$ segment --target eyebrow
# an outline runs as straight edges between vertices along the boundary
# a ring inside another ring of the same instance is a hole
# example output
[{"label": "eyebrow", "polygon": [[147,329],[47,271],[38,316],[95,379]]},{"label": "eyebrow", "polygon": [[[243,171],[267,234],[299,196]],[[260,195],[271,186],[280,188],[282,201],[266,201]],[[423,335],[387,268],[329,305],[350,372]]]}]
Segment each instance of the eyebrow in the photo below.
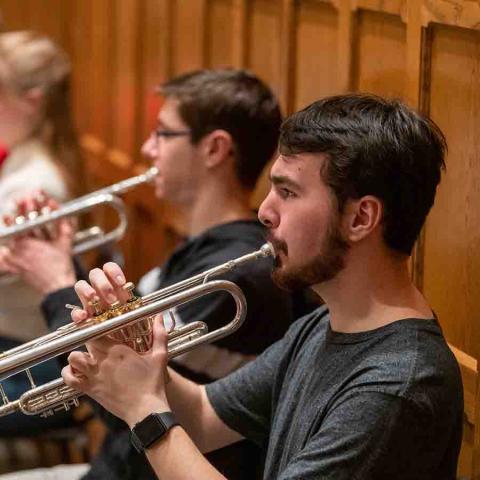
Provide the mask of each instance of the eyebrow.
[{"label": "eyebrow", "polygon": [[157,119],[157,124],[156,128],[163,128],[169,130],[174,129],[174,127],[170,127],[166,124],[164,120],[163,121],[160,117],[158,118]]},{"label": "eyebrow", "polygon": [[270,174],[270,180],[272,184],[277,186],[281,185],[296,189],[296,190],[300,190],[301,189],[300,185],[288,177],[287,176],[279,175],[274,175]]}]

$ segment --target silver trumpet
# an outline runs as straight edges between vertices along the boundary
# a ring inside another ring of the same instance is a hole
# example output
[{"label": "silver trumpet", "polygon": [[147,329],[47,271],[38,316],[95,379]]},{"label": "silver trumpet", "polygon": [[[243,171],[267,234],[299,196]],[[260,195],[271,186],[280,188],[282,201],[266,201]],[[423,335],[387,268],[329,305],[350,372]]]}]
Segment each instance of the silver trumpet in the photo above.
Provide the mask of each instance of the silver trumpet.
[{"label": "silver trumpet", "polygon": [[232,296],[236,304],[236,312],[234,317],[228,324],[209,333],[205,322],[193,322],[182,327],[170,330],[168,337],[168,358],[173,358],[197,347],[220,339],[236,331],[244,321],[247,307],[245,298],[239,287],[230,281],[210,279],[231,271],[248,262],[262,258],[274,256],[273,246],[267,243],[258,250],[228,262],[170,286],[140,298],[135,297],[132,292],[133,284],[129,283],[124,286],[130,294],[130,299],[123,306],[118,302],[105,311],[100,310],[98,302],[92,304],[96,314],[81,324],[71,323],[49,334],[0,354],[0,381],[25,370],[32,388],[16,400],[10,402],[0,384],[0,393],[4,402],[0,409],[0,417],[19,411],[27,415],[40,415],[46,417],[60,410],[68,410],[73,406],[78,405],[78,398],[81,393],[66,385],[61,378],[37,387],[29,369],[33,366],[82,346],[87,342],[105,335],[127,344],[139,352],[145,352],[151,347],[152,337],[152,316],[168,311],[174,320],[173,308],[213,292],[224,291]]},{"label": "silver trumpet", "polygon": [[52,223],[64,218],[68,218],[81,215],[101,205],[108,205],[118,213],[118,225],[109,232],[104,232],[102,228],[95,226],[76,233],[72,253],[76,255],[98,247],[102,245],[120,240],[124,235],[128,224],[124,202],[118,196],[138,186],[151,181],[158,173],[157,167],[152,167],[143,173],[65,203],[58,210],[43,209],[39,212],[33,211],[24,216],[17,216],[13,225],[0,228],[0,244],[18,236],[31,233],[36,230],[48,230]]}]

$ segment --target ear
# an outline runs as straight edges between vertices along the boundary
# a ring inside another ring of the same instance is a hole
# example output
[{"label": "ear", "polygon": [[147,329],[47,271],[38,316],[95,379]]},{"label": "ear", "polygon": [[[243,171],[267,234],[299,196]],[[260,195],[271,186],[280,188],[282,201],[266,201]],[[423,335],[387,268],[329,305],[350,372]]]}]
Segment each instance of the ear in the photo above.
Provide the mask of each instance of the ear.
[{"label": "ear", "polygon": [[231,135],[224,130],[218,129],[207,135],[202,141],[202,149],[205,157],[205,166],[208,168],[213,168],[225,161],[225,159],[229,158],[233,150],[233,141]]},{"label": "ear", "polygon": [[355,243],[360,241],[372,234],[381,223],[383,216],[383,204],[380,199],[374,196],[368,195],[355,200],[350,200],[346,202],[342,221],[342,225],[346,239],[350,242]]}]

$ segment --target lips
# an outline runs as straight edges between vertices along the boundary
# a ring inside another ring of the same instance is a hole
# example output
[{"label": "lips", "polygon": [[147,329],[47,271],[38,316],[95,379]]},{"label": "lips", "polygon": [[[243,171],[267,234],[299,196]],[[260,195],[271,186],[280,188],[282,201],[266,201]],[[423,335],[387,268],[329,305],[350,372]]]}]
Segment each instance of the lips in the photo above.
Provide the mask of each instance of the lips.
[{"label": "lips", "polygon": [[276,254],[276,258],[278,257],[280,253],[283,253],[286,257],[288,254],[288,247],[285,241],[278,239],[274,238],[272,234],[268,233],[267,236],[267,241],[271,243],[272,244]]}]

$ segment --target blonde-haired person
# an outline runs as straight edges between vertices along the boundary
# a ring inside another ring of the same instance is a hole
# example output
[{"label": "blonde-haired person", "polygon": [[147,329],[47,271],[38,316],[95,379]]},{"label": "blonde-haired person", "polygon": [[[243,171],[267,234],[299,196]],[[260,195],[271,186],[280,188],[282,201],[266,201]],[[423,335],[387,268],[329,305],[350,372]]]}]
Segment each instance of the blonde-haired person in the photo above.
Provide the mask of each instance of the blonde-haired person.
[{"label": "blonde-haired person", "polygon": [[[70,62],[67,55],[48,37],[29,31],[0,33],[0,146],[8,153],[0,164],[0,224],[4,215],[11,214],[16,210],[16,202],[36,190],[43,190],[60,202],[80,194],[82,190],[82,164],[70,110]],[[0,274],[0,348],[4,350],[47,333],[47,326],[41,314],[40,306],[42,294],[36,291],[18,278]],[[27,433],[36,428],[43,429],[47,425],[63,422],[64,418],[57,416],[48,421],[15,415],[0,421],[0,435],[19,432]],[[20,374],[2,383],[9,397],[15,398],[28,387],[27,378]],[[58,377],[59,367],[53,363],[34,369],[34,373],[43,380]],[[0,250],[0,271],[2,262]]]}]

